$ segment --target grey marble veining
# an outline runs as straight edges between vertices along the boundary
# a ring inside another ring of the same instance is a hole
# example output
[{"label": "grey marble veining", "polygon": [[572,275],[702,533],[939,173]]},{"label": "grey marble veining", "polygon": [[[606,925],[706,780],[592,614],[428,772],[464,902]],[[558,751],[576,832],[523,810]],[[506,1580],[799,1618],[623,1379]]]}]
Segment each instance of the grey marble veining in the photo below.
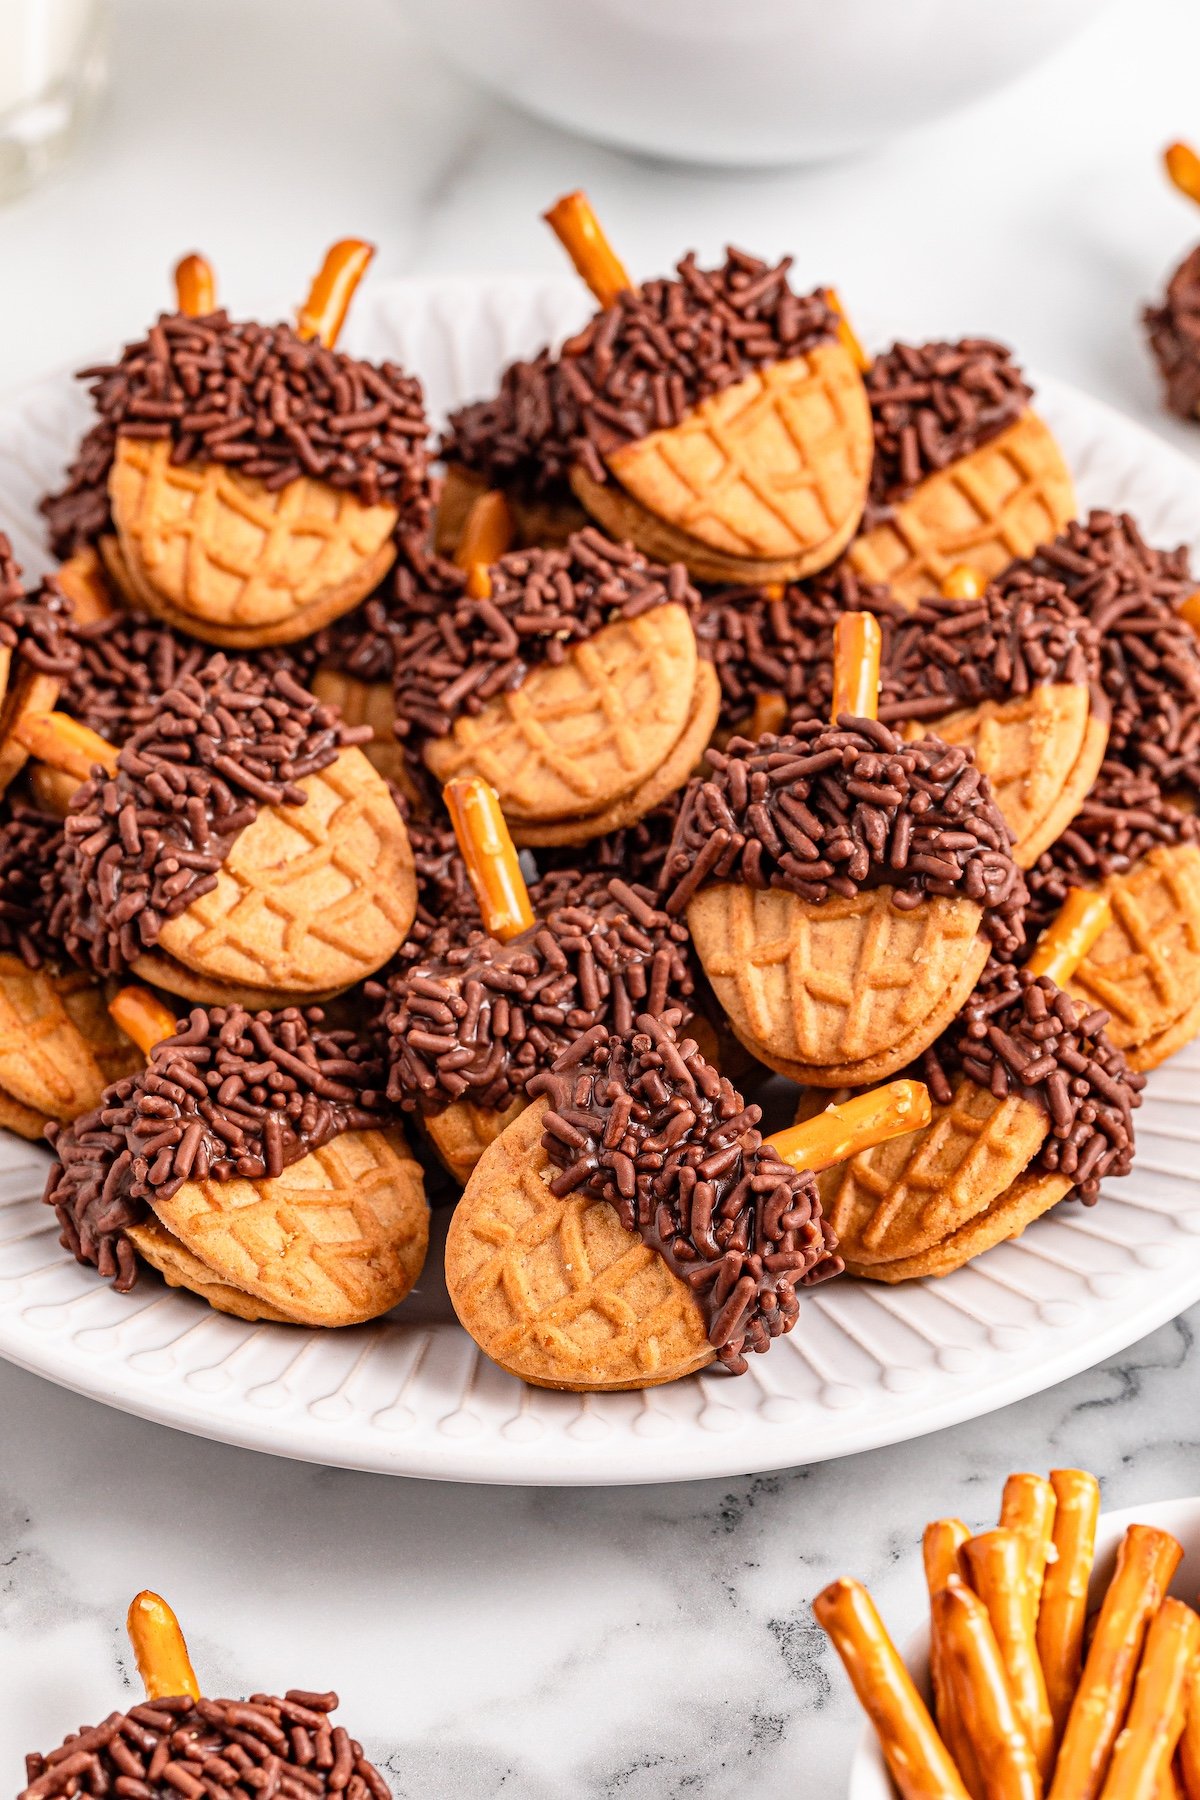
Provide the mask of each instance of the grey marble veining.
[{"label": "grey marble veining", "polygon": [[548,1800],[569,1794],[583,1800],[732,1800],[762,1780],[812,1800],[841,1795],[858,1724],[847,1686],[809,1616],[811,1595],[840,1572],[867,1580],[898,1635],[915,1625],[921,1608],[919,1530],[933,1513],[960,1513],[974,1525],[993,1519],[1003,1478],[1013,1467],[1090,1466],[1102,1474],[1106,1507],[1200,1492],[1198,1308],[1129,1350],[1057,1389],[965,1426],[896,1448],[778,1475],[630,1490],[517,1490],[424,1484],[306,1467],[200,1441],[105,1410],[11,1368],[0,1367],[3,1468],[0,1472],[0,1656],[8,1691],[0,1722],[0,1793],[16,1792],[25,1749],[50,1743],[136,1693],[121,1625],[129,1597],[145,1584],[167,1593],[185,1622],[197,1668],[211,1692],[332,1684],[342,1692],[344,1719],[386,1769],[398,1800]]}]

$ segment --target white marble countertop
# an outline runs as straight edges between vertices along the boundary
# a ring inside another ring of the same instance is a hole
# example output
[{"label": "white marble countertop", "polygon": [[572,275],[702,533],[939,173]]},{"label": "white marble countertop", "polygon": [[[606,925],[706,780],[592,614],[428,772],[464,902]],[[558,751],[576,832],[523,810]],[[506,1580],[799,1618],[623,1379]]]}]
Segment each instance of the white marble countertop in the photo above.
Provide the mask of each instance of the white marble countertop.
[{"label": "white marble countertop", "polygon": [[[1109,1506],[1200,1491],[1195,1426],[1197,1310],[1101,1368],[1005,1412],[909,1446],[783,1475],[663,1489],[529,1492],[440,1487],[305,1468],[187,1438],[122,1416],[0,1366],[0,1661],[8,1691],[0,1716],[0,1793],[18,1788],[22,1753],[102,1714],[131,1692],[121,1624],[128,1597],[143,1584],[168,1592],[186,1621],[196,1660],[214,1692],[299,1684],[342,1689],[345,1716],[406,1800],[736,1796],[766,1782],[798,1796],[838,1796],[857,1727],[847,1689],[809,1618],[809,1598],[841,1571],[867,1578],[900,1630],[919,1608],[918,1531],[933,1510],[987,1521],[1009,1468],[1079,1462],[1102,1473]],[[328,239],[352,231],[378,240],[380,273],[558,266],[536,213],[566,186],[587,185],[636,269],[659,267],[684,244],[712,252],[728,235],[763,251],[794,250],[800,280],[835,279],[849,303],[914,334],[987,330],[1011,339],[1031,363],[1071,379],[1198,450],[1200,435],[1161,420],[1134,315],[1200,226],[1160,178],[1156,155],[1168,137],[1196,133],[1200,22],[1193,0],[1118,0],[1074,47],[1000,97],[876,154],[817,170],[746,177],[664,168],[573,141],[473,94],[428,58],[388,0],[206,0],[116,0],[115,83],[82,157],[54,183],[0,212],[0,390],[120,340],[166,294],[164,271],[181,250],[202,244],[219,265],[225,291],[247,312],[300,289]]]}]

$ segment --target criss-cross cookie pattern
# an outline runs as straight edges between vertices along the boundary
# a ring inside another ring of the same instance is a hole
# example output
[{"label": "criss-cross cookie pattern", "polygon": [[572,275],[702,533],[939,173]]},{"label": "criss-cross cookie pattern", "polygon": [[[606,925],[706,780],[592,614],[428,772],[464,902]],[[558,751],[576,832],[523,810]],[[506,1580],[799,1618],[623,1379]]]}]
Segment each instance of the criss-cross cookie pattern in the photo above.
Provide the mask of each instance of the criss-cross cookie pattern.
[{"label": "criss-cross cookie pattern", "polygon": [[352,1131],[301,1158],[275,1179],[189,1182],[154,1208],[164,1227],[220,1280],[262,1299],[300,1323],[335,1326],[373,1317],[405,1296],[421,1270],[427,1241],[428,1214],[420,1171],[399,1132]]},{"label": "criss-cross cookie pattern", "polygon": [[424,1121],[426,1131],[440,1158],[454,1177],[464,1183],[483,1153],[524,1109],[526,1103],[523,1097],[516,1097],[504,1110],[487,1109],[462,1100],[456,1101],[442,1111],[428,1115]]},{"label": "criss-cross cookie pattern", "polygon": [[870,413],[860,375],[843,346],[826,343],[804,356],[776,364],[701,402],[681,424],[625,445],[607,460],[622,487],[647,510],[689,536],[731,556],[777,559],[802,554],[847,529],[862,507],[871,459]]},{"label": "criss-cross cookie pattern", "polygon": [[1050,541],[1076,513],[1073,482],[1051,433],[1033,413],[1027,413],[997,438],[923,481],[909,498],[897,504],[891,517],[854,540],[847,553],[853,567],[867,580],[889,583],[897,599],[910,602],[940,590],[941,580],[957,564],[966,563],[987,579],[999,574],[1014,558],[1029,556],[1040,544]]},{"label": "criss-cross cookie pattern", "polygon": [[206,1265],[177,1239],[156,1219],[152,1217],[139,1224],[128,1227],[127,1233],[139,1256],[160,1273],[168,1286],[191,1292],[215,1310],[251,1323],[260,1322],[290,1323],[288,1316],[278,1308],[220,1281]]},{"label": "criss-cross cookie pattern", "polygon": [[933,897],[905,912],[890,904],[891,889],[879,888],[813,905],[781,889],[758,890],[728,883],[703,890],[689,908],[689,922],[706,973],[736,1026],[782,1062],[830,1065],[862,1061],[892,1043],[899,1044],[927,1018],[976,952],[981,912],[973,902]]},{"label": "criss-cross cookie pattern", "polygon": [[0,953],[0,1086],[19,1103],[49,1118],[69,1119],[97,1104],[105,1084],[141,1065],[139,1055],[112,1023],[95,980],[80,971],[60,976],[45,969],[31,970],[17,957]]},{"label": "criss-cross cookie pattern", "polygon": [[160,950],[188,967],[223,981],[288,991],[317,992],[350,985],[380,967],[402,943],[415,912],[415,877],[407,833],[385,784],[358,749],[344,750],[330,767],[300,783],[308,798],[302,807],[266,807],[235,841],[212,889],[161,928]]},{"label": "criss-cross cookie pattern", "polygon": [[386,550],[398,516],[391,505],[366,506],[354,495],[303,476],[273,491],[222,463],[171,464],[171,441],[120,438],[110,484],[115,524],[133,573],[178,611],[214,625],[256,628],[280,623],[330,590],[357,583],[361,591],[347,595],[347,607],[363,596],[376,579],[375,562]]},{"label": "criss-cross cookie pattern", "polygon": [[1109,1037],[1121,1048],[1143,1044],[1163,1031],[1200,1002],[1200,847],[1187,844],[1154,849],[1127,873],[1112,877],[1105,886],[1112,902],[1112,920],[1070,982],[1068,991],[1110,1011]]},{"label": "criss-cross cookie pattern", "polygon": [[694,632],[684,608],[672,604],[608,626],[570,649],[562,664],[534,666],[519,687],[491,701],[478,715],[460,717],[450,736],[427,742],[424,760],[441,783],[463,773],[479,774],[495,788],[505,811],[515,817],[556,818],[599,810],[648,778],[669,755],[686,726],[695,685],[697,660]]}]

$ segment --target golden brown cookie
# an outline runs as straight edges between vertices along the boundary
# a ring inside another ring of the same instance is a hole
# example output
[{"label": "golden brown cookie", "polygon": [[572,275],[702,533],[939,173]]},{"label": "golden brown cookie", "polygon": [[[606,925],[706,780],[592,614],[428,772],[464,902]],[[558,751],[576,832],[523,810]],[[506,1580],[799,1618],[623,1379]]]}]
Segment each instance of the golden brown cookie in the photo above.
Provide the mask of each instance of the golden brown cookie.
[{"label": "golden brown cookie", "polygon": [[400,1131],[357,1130],[344,1133],[288,1167],[275,1179],[187,1182],[169,1199],[160,1199],[154,1207],[159,1220],[178,1241],[212,1271],[217,1280],[275,1308],[297,1323],[330,1328],[360,1323],[384,1313],[408,1294],[422,1270],[428,1242],[428,1211],[421,1173]]},{"label": "golden brown cookie", "polygon": [[753,889],[742,884],[718,883],[702,888],[688,904],[688,923],[704,970],[735,1034],[758,1059],[798,1082],[820,1086],[860,1085],[884,1078],[910,1065],[951,1021],[976,985],[990,951],[979,905],[962,897],[930,897],[908,911],[892,906],[890,888],[864,889],[851,898],[834,896],[814,905],[781,888]]},{"label": "golden brown cookie", "polygon": [[237,649],[299,640],[346,612],[374,590],[394,560],[397,510],[389,504],[364,505],[356,496],[305,476],[274,490],[224,464],[173,463],[170,439],[137,439],[119,435],[109,482],[109,494],[121,555],[121,580],[138,602],[166,622],[214,644]]},{"label": "golden brown cookie", "polygon": [[459,776],[479,775],[495,789],[509,824],[567,822],[605,810],[649,780],[674,749],[688,724],[696,684],[697,646],[690,618],[684,606],[670,603],[604,627],[592,637],[570,647],[562,663],[535,665],[520,686],[487,703],[478,715],[461,715],[448,737],[429,739],[424,748],[425,761],[440,784]]},{"label": "golden brown cookie", "polygon": [[107,1084],[142,1067],[142,1055],[110,1018],[102,985],[79,969],[60,974],[44,968],[31,971],[18,956],[0,952],[0,1088],[11,1101],[44,1124],[49,1118],[68,1122],[98,1104]]},{"label": "golden brown cookie", "polygon": [[987,580],[999,574],[1013,559],[1030,556],[1037,547],[1052,540],[1077,514],[1072,478],[1053,435],[1037,414],[1027,411],[1000,435],[922,481],[908,498],[898,503],[888,519],[860,535],[848,548],[848,562],[867,581],[888,583],[896,599],[909,604],[941,591],[942,580],[956,564],[967,564]]},{"label": "golden brown cookie", "polygon": [[160,1273],[169,1286],[190,1291],[217,1311],[250,1322],[291,1323],[289,1317],[278,1309],[218,1280],[208,1266],[195,1256],[156,1219],[152,1218],[127,1228],[126,1233],[141,1258]]},{"label": "golden brown cookie", "polygon": [[360,747],[378,772],[401,791],[415,805],[419,798],[403,752],[395,736],[395,707],[391,681],[367,682],[331,668],[319,668],[309,684],[311,690],[322,703],[337,705],[348,726],[368,725],[372,732],[372,739]]},{"label": "golden brown cookie", "polygon": [[484,1152],[525,1109],[527,1102],[523,1096],[517,1096],[502,1110],[486,1109],[465,1101],[456,1101],[442,1111],[425,1115],[423,1121],[426,1132],[438,1155],[448,1171],[460,1184],[465,1184]]},{"label": "golden brown cookie", "polygon": [[992,1205],[968,1220],[957,1230],[927,1250],[894,1261],[856,1266],[847,1261],[848,1272],[891,1284],[949,1274],[999,1244],[1019,1237],[1026,1227],[1065,1198],[1073,1186],[1070,1177],[1057,1174],[1026,1174],[1019,1177]]},{"label": "golden brown cookie", "polygon": [[[558,547],[564,545],[572,534],[588,525],[588,515],[568,494],[558,497],[527,497],[514,490],[504,489],[504,495],[514,527],[513,547]],[[434,547],[442,555],[453,556],[457,549],[469,514],[475,502],[491,486],[485,477],[457,463],[449,463],[446,470],[434,525]]]},{"label": "golden brown cookie", "polygon": [[0,1128],[7,1129],[32,1142],[40,1142],[43,1138],[47,1119],[43,1112],[24,1106],[0,1089]]},{"label": "golden brown cookie", "polygon": [[465,1329],[495,1363],[532,1385],[580,1392],[637,1389],[673,1381],[706,1365],[715,1357],[697,1301],[656,1252],[622,1227],[611,1205],[574,1194],[560,1201],[550,1191],[551,1167],[540,1142],[546,1102],[540,1099],[524,1111],[483,1154],[452,1217],[446,1248],[446,1279],[451,1300]]},{"label": "golden brown cookie", "polygon": [[749,583],[803,578],[828,565],[848,545],[861,517],[871,468],[873,439],[869,405],[859,369],[842,342],[822,342],[806,354],[769,366],[703,400],[677,425],[624,444],[605,459],[613,480],[599,484],[577,465],[571,472],[571,487],[583,505],[613,538],[633,541],[644,553],[661,561],[683,560],[696,579]]}]

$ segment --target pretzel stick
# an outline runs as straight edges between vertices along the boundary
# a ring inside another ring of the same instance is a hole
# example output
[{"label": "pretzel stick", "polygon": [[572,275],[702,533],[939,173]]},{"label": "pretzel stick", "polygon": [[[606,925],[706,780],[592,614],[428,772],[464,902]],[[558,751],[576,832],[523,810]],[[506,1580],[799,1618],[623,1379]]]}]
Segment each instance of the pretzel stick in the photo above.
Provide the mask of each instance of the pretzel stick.
[{"label": "pretzel stick", "polygon": [[825,290],[826,301],[838,319],[837,334],[840,342],[850,355],[860,372],[864,373],[870,369],[872,360],[868,355],[850,322],[837,289],[830,287]]},{"label": "pretzel stick", "polygon": [[944,1646],[945,1665],[959,1711],[982,1773],[987,1800],[1042,1800],[1042,1783],[1033,1752],[1024,1733],[986,1607],[958,1576],[953,1576],[934,1597],[932,1605],[935,1628]]},{"label": "pretzel stick", "polygon": [[1035,1641],[1035,1621],[1027,1574],[1027,1552],[1024,1538],[1017,1531],[1002,1527],[971,1539],[962,1549],[963,1564],[972,1588],[987,1610],[1020,1723],[1043,1783],[1048,1777],[1053,1761],[1054,1729]]},{"label": "pretzel stick", "polygon": [[122,987],[108,1004],[108,1012],[119,1027],[147,1057],[156,1044],[176,1033],[178,1027],[175,1013],[151,992],[136,985]]},{"label": "pretzel stick", "polygon": [[1127,1705],[1148,1624],[1161,1603],[1183,1553],[1176,1539],[1150,1526],[1131,1525],[1119,1550],[1115,1574],[1105,1596],[1082,1675],[1065,1726],[1049,1800],[1092,1800],[1099,1794]]},{"label": "pretzel stick", "polygon": [[1184,1728],[1189,1672],[1200,1649],[1200,1617],[1183,1601],[1167,1598],[1150,1623],[1125,1725],[1117,1739],[1101,1800],[1155,1800],[1170,1771],[1171,1762]]},{"label": "pretzel stick", "polygon": [[188,317],[198,317],[212,313],[216,308],[216,288],[214,272],[209,262],[201,255],[194,253],[184,257],[175,267],[174,276],[178,310]]},{"label": "pretzel stick", "polygon": [[779,734],[787,722],[787,701],[782,693],[771,692],[757,695],[745,733],[753,742],[768,734]]},{"label": "pretzel stick", "polygon": [[517,855],[495,791],[478,776],[452,779],[443,789],[443,795],[487,933],[505,942],[534,925],[533,909]]},{"label": "pretzel stick", "polygon": [[97,551],[90,546],[73,554],[57,571],[57,581],[71,603],[75,622],[86,625],[114,615],[118,610],[112,599]]},{"label": "pretzel stick", "polygon": [[139,1673],[145,1687],[147,1700],[184,1696],[200,1699],[200,1689],[188,1655],[187,1646],[176,1616],[166,1601],[148,1589],[135,1596],[128,1610],[127,1629]]},{"label": "pretzel stick", "polygon": [[832,724],[836,725],[843,714],[874,720],[877,716],[882,636],[878,622],[872,614],[865,612],[843,613],[835,624],[835,648],[831,713]]},{"label": "pretzel stick", "polygon": [[828,1107],[817,1114],[766,1139],[784,1161],[794,1167],[816,1173],[847,1160],[865,1150],[928,1125],[932,1115],[928,1091],[922,1082],[897,1080]]},{"label": "pretzel stick", "polygon": [[1192,148],[1183,142],[1174,142],[1164,151],[1163,160],[1169,178],[1175,187],[1188,198],[1200,204],[1200,158]]},{"label": "pretzel stick", "polygon": [[986,585],[982,576],[978,570],[968,564],[957,564],[951,568],[941,580],[940,589],[943,598],[966,601],[977,599],[983,594]]},{"label": "pretzel stick", "polygon": [[1200,1800],[1200,1659],[1193,1666],[1190,1674],[1185,1702],[1185,1721],[1179,1748],[1179,1768],[1182,1789],[1186,1800]]},{"label": "pretzel stick", "polygon": [[1111,920],[1111,902],[1107,895],[1095,890],[1070,889],[1057,915],[1041,936],[1026,966],[1033,974],[1048,977],[1060,987],[1067,984]]},{"label": "pretzel stick", "polygon": [[[984,1788],[973,1747],[962,1723],[945,1665],[944,1646],[931,1621],[930,1669],[935,1721],[973,1800],[983,1800]],[[922,1541],[923,1561],[930,1601],[959,1570],[959,1552],[971,1534],[961,1519],[943,1519],[927,1524]]]},{"label": "pretzel stick", "polygon": [[970,1800],[959,1774],[881,1620],[869,1591],[856,1581],[841,1578],[822,1591],[812,1603],[817,1624],[827,1633],[845,1668],[859,1700],[877,1734],[887,1766],[903,1800]]},{"label": "pretzel stick", "polygon": [[467,591],[474,599],[489,599],[491,594],[490,565],[497,561],[513,543],[514,525],[508,504],[502,492],[494,489],[481,494],[470,507],[454,556],[455,565],[467,572]]},{"label": "pretzel stick", "polygon": [[1056,1499],[1053,1526],[1054,1557],[1046,1568],[1037,1625],[1037,1645],[1056,1733],[1060,1738],[1082,1670],[1084,1632],[1100,1495],[1095,1477],[1080,1470],[1053,1470],[1049,1479]]},{"label": "pretzel stick", "polygon": [[602,308],[610,307],[622,292],[636,292],[625,269],[605,235],[585,194],[577,190],[560,198],[543,216],[566,250],[576,270]]},{"label": "pretzel stick", "polygon": [[81,783],[90,777],[93,767],[99,764],[111,775],[116,771],[118,750],[98,734],[62,712],[26,715],[14,726],[14,736],[31,755],[52,768],[76,777]]},{"label": "pretzel stick", "polygon": [[1182,1777],[1178,1754],[1169,1767],[1158,1789],[1157,1800],[1188,1800]]},{"label": "pretzel stick", "polygon": [[38,762],[32,762],[29,766],[29,780],[34,799],[41,810],[65,820],[70,810],[71,801],[79,785],[75,777]]},{"label": "pretzel stick", "polygon": [[1036,1624],[1047,1563],[1053,1551],[1053,1534],[1057,1503],[1054,1489],[1050,1482],[1034,1474],[1019,1472],[1010,1475],[1004,1487],[999,1522],[1001,1527],[1015,1531],[1024,1541],[1026,1552],[1026,1576],[1033,1620]]},{"label": "pretzel stick", "polygon": [[1182,602],[1178,609],[1179,613],[1196,633],[1200,634],[1200,590],[1192,594]]},{"label": "pretzel stick", "polygon": [[333,349],[339,337],[352,299],[375,253],[374,246],[363,240],[349,238],[338,241],[330,247],[303,303],[297,313],[297,335],[303,339],[318,339],[326,348]]}]

